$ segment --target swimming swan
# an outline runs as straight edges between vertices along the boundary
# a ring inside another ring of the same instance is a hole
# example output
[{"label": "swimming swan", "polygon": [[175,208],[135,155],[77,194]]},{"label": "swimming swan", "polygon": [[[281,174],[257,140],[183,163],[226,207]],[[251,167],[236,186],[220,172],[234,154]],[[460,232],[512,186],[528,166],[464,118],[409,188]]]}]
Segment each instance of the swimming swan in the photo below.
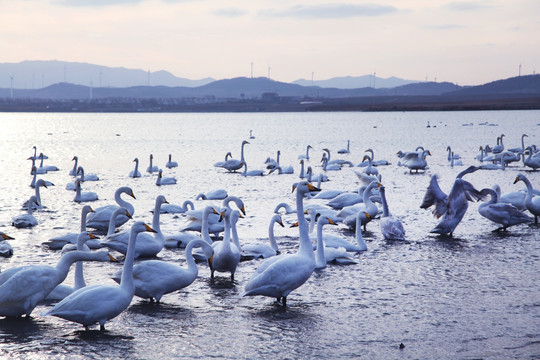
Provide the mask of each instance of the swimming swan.
[{"label": "swimming swan", "polygon": [[281,215],[276,214],[271,218],[268,230],[268,239],[271,245],[261,242],[247,243],[242,246],[242,252],[254,258],[268,258],[279,254],[279,248],[276,240],[274,234],[274,225],[277,224],[284,228]]},{"label": "swimming swan", "polygon": [[93,192],[82,192],[81,189],[81,182],[80,180],[76,180],[76,189],[75,187],[76,194],[73,200],[75,202],[79,202],[77,203],[84,202],[95,201],[99,199],[97,193]]},{"label": "swimming swan", "polygon": [[33,208],[32,204],[35,204],[37,206],[38,203],[35,195],[32,195],[28,201],[29,205],[25,214],[22,214],[12,218],[12,225],[17,228],[26,228],[36,226],[38,223],[37,219],[33,215]]},{"label": "swimming swan", "polygon": [[80,224],[80,228],[79,232],[74,233],[70,233],[52,238],[42,243],[44,245],[51,250],[58,250],[62,249],[64,245],[69,244],[76,244],[78,240],[79,235],[86,230],[86,222],[88,213],[95,212],[90,205],[84,205],[81,211]]},{"label": "swimming swan", "polygon": [[177,180],[173,177],[163,177],[162,173],[162,169],[159,169],[158,176],[156,180],[156,184],[157,186],[166,185],[173,185],[177,183]]},{"label": "swimming swan", "polygon": [[135,168],[129,172],[129,177],[134,178],[142,177],[141,176],[141,174],[139,170],[138,169],[139,164],[139,160],[140,159],[136,158],[133,160],[135,163]]},{"label": "swimming swan", "polygon": [[0,231],[0,256],[5,257],[11,257],[13,254],[13,249],[7,240],[14,239],[14,238]]},{"label": "swimming swan", "polygon": [[159,169],[159,167],[155,165],[153,165],[153,154],[150,154],[149,159],[149,165],[146,170],[149,173],[157,172]]},{"label": "swimming swan", "polygon": [[521,174],[518,174],[514,182],[515,185],[519,181],[523,181],[527,188],[527,193],[525,201],[525,205],[527,209],[534,217],[536,223],[538,223],[538,216],[540,216],[540,197],[538,196],[533,198],[534,190],[531,183],[528,178]]},{"label": "swimming swan", "polygon": [[170,168],[177,167],[178,167],[178,163],[176,161],[172,161],[172,156],[170,153],[168,156],[168,160],[165,166],[170,169]]},{"label": "swimming swan", "polygon": [[380,229],[382,234],[385,239],[390,240],[405,240],[405,231],[403,225],[399,219],[394,216],[390,213],[385,193],[385,186],[380,186],[379,190],[382,202],[383,213],[379,221]]},{"label": "swimming swan", "polygon": [[[74,292],[55,305],[52,309],[44,313],[43,316],[56,316],[74,322],[81,323],[87,330],[90,325],[99,323],[101,332],[105,330],[105,322],[117,316],[125,310],[130,304],[134,295],[135,287],[133,277],[133,269],[136,239],[138,234],[146,231],[153,232],[155,231],[141,221],[137,221],[131,227],[128,250],[123,267],[122,277],[119,286],[98,285],[88,286],[80,289]],[[69,255],[74,253],[70,253],[63,256]]]},{"label": "swimming swan", "polygon": [[[89,227],[103,232],[108,231],[109,221],[114,210],[119,207],[123,207],[127,209],[129,213],[133,216],[134,212],[134,206],[121,198],[121,194],[126,194],[135,199],[135,196],[132,189],[124,186],[119,188],[115,191],[114,198],[118,205],[107,205],[95,209],[95,212],[88,215],[87,227]],[[120,216],[116,218],[115,227],[119,227],[130,219],[126,216]]]}]

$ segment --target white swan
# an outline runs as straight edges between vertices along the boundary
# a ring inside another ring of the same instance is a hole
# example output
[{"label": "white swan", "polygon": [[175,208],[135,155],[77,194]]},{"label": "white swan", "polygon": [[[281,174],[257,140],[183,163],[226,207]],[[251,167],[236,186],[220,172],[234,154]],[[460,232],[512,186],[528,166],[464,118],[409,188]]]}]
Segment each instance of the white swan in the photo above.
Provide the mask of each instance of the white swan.
[{"label": "white swan", "polygon": [[296,254],[286,254],[275,256],[265,260],[257,269],[246,285],[244,291],[240,296],[252,296],[259,295],[273,297],[282,302],[283,306],[286,306],[287,296],[294,290],[301,286],[311,277],[315,267],[315,260],[310,238],[308,234],[308,225],[304,217],[303,199],[306,193],[313,191],[317,191],[315,187],[306,181],[302,181],[292,186],[297,190],[296,198],[297,216],[299,233],[300,246]]},{"label": "white swan", "polygon": [[79,236],[82,232],[86,231],[86,222],[88,213],[95,212],[90,205],[84,205],[81,210],[80,225],[80,231],[75,233],[70,233],[52,238],[42,243],[44,245],[51,250],[58,250],[62,249],[64,245],[69,244],[76,244]]},{"label": "white swan", "polygon": [[515,185],[519,181],[523,181],[527,188],[527,193],[525,201],[526,208],[534,217],[536,223],[538,223],[538,216],[540,216],[540,196],[533,197],[534,190],[532,185],[528,178],[521,174],[518,174],[514,182]]},{"label": "white swan", "polygon": [[[73,287],[67,285],[59,284],[46,296],[45,300],[52,300],[56,301],[61,300],[70,294],[74,291],[86,286],[83,270],[83,263],[79,260],[75,265],[74,283]],[[86,246],[86,242],[92,239],[97,239],[97,237],[92,234],[83,231],[77,235],[76,248],[69,251],[77,250],[80,251],[89,251],[90,249]],[[110,257],[110,261],[116,261],[111,255]],[[73,244],[67,244],[70,245],[75,245]]]},{"label": "white swan", "polygon": [[129,176],[129,177],[134,178],[142,177],[141,176],[141,174],[139,170],[138,169],[139,163],[139,159],[137,158],[136,157],[133,161],[135,162],[135,166],[133,170],[130,171]]},{"label": "white swan", "polygon": [[268,165],[266,169],[270,169],[269,173],[271,173],[277,170],[279,175],[284,174],[292,174],[294,173],[294,169],[292,165],[286,166],[281,166],[280,163],[280,150],[278,150],[277,153],[277,159],[274,165],[269,167]]},{"label": "white swan", "polygon": [[69,175],[74,177],[77,176],[78,168],[78,156],[74,156],[72,159],[73,162],[74,160],[74,165],[72,169],[70,170]]},{"label": "white swan", "polygon": [[481,190],[482,194],[491,196],[490,201],[482,203],[478,208],[478,212],[483,216],[491,221],[502,225],[503,226],[494,231],[506,230],[508,227],[524,223],[532,222],[534,220],[514,206],[508,203],[502,203],[498,202],[498,193],[492,189],[486,188]]},{"label": "white swan", "polygon": [[76,194],[73,200],[75,202],[85,202],[94,201],[98,200],[98,196],[97,193],[93,192],[82,192],[81,189],[81,182],[80,180],[76,180],[76,189],[75,187]]},{"label": "white swan", "polygon": [[322,214],[317,221],[317,241],[316,246],[317,248],[315,256],[315,269],[321,269],[326,267],[327,263],[333,263],[345,265],[346,264],[357,264],[357,261],[355,261],[352,254],[348,253],[344,250],[333,247],[329,247],[325,246],[323,239],[323,226],[327,224],[335,224],[332,220]]},{"label": "white swan", "polygon": [[271,245],[261,242],[247,243],[242,246],[242,252],[245,254],[249,254],[250,257],[257,258],[268,258],[279,254],[279,248],[276,240],[274,234],[274,225],[277,224],[284,228],[281,215],[276,214],[271,218],[268,230],[268,239]]},{"label": "white swan", "polygon": [[343,192],[330,200],[330,201],[326,204],[334,209],[342,209],[348,206],[364,202],[363,197],[366,187],[362,186],[357,192]]},{"label": "white swan", "polygon": [[135,247],[137,235],[145,231],[153,232],[154,230],[144,223],[139,221],[134,223],[131,228],[129,243],[129,249],[125,259],[121,281],[119,286],[95,285],[82,288],[74,292],[57,304],[50,310],[44,313],[45,316],[56,316],[74,322],[82,324],[85,328],[96,323],[100,323],[100,330],[105,330],[105,323],[123,312],[131,303],[135,289],[133,277],[133,270]]},{"label": "white swan", "polygon": [[38,179],[36,182],[34,190],[35,202],[25,201],[22,206],[23,210],[28,208],[28,206],[32,206],[34,210],[40,210],[44,208],[42,204],[40,192],[40,188],[42,187],[47,188],[52,185],[54,186],[55,185],[49,182],[48,186],[46,181],[42,179]]},{"label": "white swan", "polygon": [[[200,239],[204,240],[207,244],[211,245],[213,243],[210,237],[209,231],[208,220],[210,214],[214,214],[220,216],[213,206],[206,206],[203,210],[202,217],[201,236],[196,235],[188,232],[179,232],[175,234],[166,236],[165,239],[165,248],[185,248],[190,241]],[[206,257],[202,260],[206,261]]]},{"label": "white swan", "polygon": [[[35,151],[33,151],[33,156],[32,156],[27,159],[32,159],[37,160],[39,157],[37,154],[37,148],[38,147],[34,146],[31,148]],[[44,153],[40,153],[40,156],[41,156],[45,159],[48,159],[48,156],[43,154]]]},{"label": "white swan", "polygon": [[[369,148],[364,152],[368,152],[372,155],[370,155],[372,161],[372,165],[375,166],[382,166],[391,165],[391,163],[387,160],[375,160],[373,148]],[[368,162],[364,161],[357,166],[367,166],[368,164]]]},{"label": "white swan", "polygon": [[341,149],[337,151],[340,154],[349,154],[350,152],[350,140],[347,140],[347,147],[343,149]]},{"label": "white swan", "polygon": [[296,213],[296,209],[294,209],[288,204],[284,202],[280,202],[282,203],[277,204],[274,210],[274,213],[278,214],[282,208],[283,209],[285,210],[285,214],[289,214]]},{"label": "white swan", "polygon": [[149,173],[157,172],[159,169],[159,167],[155,165],[153,165],[153,154],[150,154],[149,157],[149,165],[146,170]]},{"label": "white swan", "polygon": [[156,184],[157,186],[168,185],[173,185],[177,183],[177,180],[173,177],[163,177],[162,173],[162,169],[159,169],[158,176],[156,180]]},{"label": "white swan", "polygon": [[[34,170],[32,180],[30,184],[30,187],[35,189],[38,178],[37,180],[37,172],[35,171]],[[54,183],[51,182],[43,179],[45,186],[54,186]]]},{"label": "white swan", "polygon": [[37,174],[41,175],[47,173],[46,169],[40,168],[37,167],[35,163],[35,159],[31,158],[29,158],[27,159],[32,161],[32,162],[30,174],[32,175]]},{"label": "white swan", "polygon": [[390,240],[405,240],[405,231],[403,225],[399,219],[394,216],[390,213],[385,193],[385,186],[379,187],[380,196],[382,201],[383,213],[379,221],[380,229],[382,234],[385,239]]},{"label": "white swan", "polygon": [[250,134],[249,138],[251,139],[255,139],[255,136],[253,134],[251,128],[250,130]]},{"label": "white swan", "polygon": [[248,141],[244,140],[243,141],[241,147],[241,157],[238,161],[238,159],[229,159],[225,161],[218,166],[226,169],[230,172],[235,172],[241,168],[244,164],[244,146],[249,143]]},{"label": "white swan", "polygon": [[410,174],[414,169],[418,174],[418,170],[425,170],[427,166],[426,156],[431,154],[429,150],[422,150],[417,152],[407,153],[402,159],[401,165],[409,168]]},{"label": "white swan", "polygon": [[103,251],[95,252],[75,251],[66,254],[61,257],[56,266],[40,265],[28,265],[9,269],[0,273],[0,316],[15,317],[24,315],[29,316],[38,303],[42,301],[52,290],[66,278],[71,265],[77,261],[112,261],[107,252]]},{"label": "white swan", "polygon": [[17,228],[26,228],[36,226],[38,223],[37,219],[33,215],[33,204],[37,205],[38,203],[35,195],[32,195],[28,201],[29,205],[26,213],[16,216],[12,218],[12,225]]},{"label": "white swan", "polygon": [[456,160],[461,159],[461,156],[458,154],[454,154],[454,153],[449,145],[448,147],[447,145],[447,149],[446,149],[448,153],[447,157],[448,161],[451,161],[452,159]]},{"label": "white swan", "polygon": [[506,135],[502,134],[501,135],[500,137],[497,137],[497,145],[493,146],[492,150],[494,155],[502,152],[503,151],[504,151],[503,137]]},{"label": "white swan", "polygon": [[234,282],[234,276],[237,267],[240,261],[241,255],[240,249],[235,244],[231,242],[231,229],[230,216],[233,210],[229,207],[225,206],[221,211],[221,216],[225,222],[223,240],[215,242],[212,245],[214,252],[212,257],[207,259],[211,273],[211,278],[214,279],[214,274],[216,271],[221,272],[230,272],[231,276],[231,282]]},{"label": "white swan", "polygon": [[325,174],[314,174],[311,166],[308,166],[307,169],[306,173],[307,175],[307,181],[312,183],[313,179],[318,179],[320,178],[322,182],[326,182],[330,180],[330,178]]},{"label": "white swan", "polygon": [[213,165],[216,167],[223,167],[223,165],[230,159],[228,158],[232,158],[232,154],[231,152],[227,152],[225,156],[225,157],[224,161],[217,162]]},{"label": "white swan", "polygon": [[301,159],[299,163],[300,163],[301,168],[300,169],[299,178],[302,179],[306,178],[305,168],[304,163],[304,159]]},{"label": "white swan", "polygon": [[14,238],[0,231],[0,256],[5,257],[11,257],[13,254],[13,249],[7,240],[14,239]]},{"label": "white swan", "polygon": [[225,199],[228,195],[227,191],[224,189],[216,189],[210,191],[205,194],[206,193],[201,193],[196,196],[196,200],[202,199],[203,200],[221,200]]},{"label": "white swan", "polygon": [[457,159],[453,156],[454,154],[452,151],[451,155],[452,153],[450,160],[450,165],[451,167],[458,166],[463,166],[463,162],[459,159]]},{"label": "white swan", "polygon": [[184,213],[189,210],[193,210],[194,206],[193,202],[189,200],[185,200],[182,205],[170,204],[163,204],[160,209],[161,214],[162,213]]},{"label": "white swan", "polygon": [[244,169],[242,175],[242,176],[247,177],[247,176],[252,177],[260,176],[264,176],[265,174],[264,170],[259,169],[251,170],[248,171],[247,163],[244,160],[242,163],[244,167]]},{"label": "white swan", "polygon": [[80,179],[82,182],[89,181],[99,181],[99,177],[95,174],[85,174],[85,171],[83,167],[81,166],[79,166],[77,170],[77,174],[80,175]]},{"label": "white swan", "polygon": [[426,209],[435,204],[433,211],[433,215],[438,218],[443,217],[437,225],[431,232],[443,235],[448,234],[452,236],[453,232],[463,217],[468,208],[468,201],[484,199],[484,195],[479,191],[470,183],[461,178],[465,175],[471,173],[479,169],[478,167],[471,166],[458,174],[456,178],[449,194],[447,195],[440,189],[436,175],[432,176],[427,190],[425,194],[420,208]]},{"label": "white swan", "polygon": [[379,173],[377,169],[373,166],[372,158],[368,155],[364,155],[362,162],[367,161],[368,164],[367,165],[364,170],[364,172],[368,175],[377,176]]},{"label": "white swan", "polygon": [[[346,210],[350,207],[345,207],[339,212],[338,212],[337,216],[343,219],[343,223],[350,228],[354,228],[356,225],[356,216],[359,212],[362,217],[362,223],[365,231],[368,223],[374,218],[375,218],[379,211],[378,207],[372,202],[371,195],[372,190],[380,187],[383,185],[377,181],[373,181],[366,187],[362,193],[363,202],[356,205],[353,205],[349,208],[352,208],[352,214],[346,214]],[[366,212],[371,216],[367,217],[363,216],[364,212]]]},{"label": "white swan", "polygon": [[526,149],[525,145],[524,144],[524,137],[528,137],[528,135],[526,134],[522,134],[521,139],[521,147],[512,148],[508,149],[508,151],[516,153],[524,153]]},{"label": "white swan", "polygon": [[[198,268],[192,255],[192,251],[195,246],[200,246],[203,250],[207,258],[211,258],[213,254],[213,248],[204,241],[200,239],[196,239],[189,242],[186,248],[185,252],[187,268],[169,262],[158,260],[149,260],[141,262],[133,267],[133,279],[135,287],[134,295],[152,301],[160,302],[162,296],[184,288],[192,284],[198,275]],[[113,276],[113,280],[120,284],[121,281],[122,269]]]},{"label": "white swan", "polygon": [[[95,229],[102,232],[107,231],[109,225],[109,221],[114,210],[119,207],[123,207],[127,209],[129,213],[133,216],[135,210],[133,205],[121,198],[121,194],[126,194],[135,199],[132,189],[124,186],[117,189],[114,195],[115,200],[118,205],[107,205],[95,209],[95,212],[88,215],[87,227]],[[126,216],[120,216],[116,218],[115,227],[119,227],[130,219]]]},{"label": "white swan", "polygon": [[306,153],[298,156],[298,160],[299,159],[309,160],[310,156],[309,158],[309,151],[312,147],[311,145],[307,145],[306,149]]},{"label": "white swan", "polygon": [[172,156],[170,153],[168,156],[168,160],[165,166],[170,169],[170,168],[177,167],[178,167],[178,163],[177,162],[172,160]]},{"label": "white swan", "polygon": [[[165,239],[160,227],[160,208],[162,204],[167,203],[166,198],[162,195],[158,195],[155,200],[155,206],[153,216],[152,227],[154,235],[146,234],[139,234],[134,253],[135,258],[141,258],[154,257],[164,248]],[[125,231],[107,235],[102,244],[102,245],[119,252],[123,254],[127,254],[129,247],[130,235],[129,231]]]},{"label": "white swan", "polygon": [[529,152],[528,156],[525,160],[524,158],[524,165],[533,169],[534,170],[538,170],[536,169],[540,168],[540,156],[537,156],[533,157],[533,152],[531,147],[527,147],[527,149]]},{"label": "white swan", "polygon": [[336,163],[332,164],[328,164],[328,159],[326,155],[326,153],[324,153],[321,160],[322,164],[322,167],[324,171],[334,171],[341,170],[341,169],[340,165]]},{"label": "white swan", "polygon": [[41,169],[47,171],[45,172],[52,171],[57,171],[60,169],[56,166],[52,165],[44,165],[44,160],[45,158],[43,153],[40,153],[39,157],[40,161],[40,165],[38,169]]}]

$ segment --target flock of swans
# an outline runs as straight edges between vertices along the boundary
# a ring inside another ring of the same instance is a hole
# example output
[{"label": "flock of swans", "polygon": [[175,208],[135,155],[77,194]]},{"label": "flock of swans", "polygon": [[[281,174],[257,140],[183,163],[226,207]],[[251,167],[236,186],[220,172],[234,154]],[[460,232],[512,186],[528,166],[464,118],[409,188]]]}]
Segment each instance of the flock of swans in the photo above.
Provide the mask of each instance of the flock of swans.
[{"label": "flock of swans", "polygon": [[[319,175],[313,174],[313,167],[309,166],[311,145],[307,145],[305,153],[298,156],[300,171],[296,176],[293,166],[281,166],[279,149],[276,159],[267,158],[264,169],[248,169],[244,147],[251,143],[245,140],[241,143],[239,159],[233,158],[230,151],[215,167],[240,176],[266,176],[273,174],[289,176],[295,198],[294,207],[286,203],[279,203],[269,223],[267,241],[241,244],[235,224],[247,213],[244,201],[222,189],[199,194],[196,199],[222,201],[221,206],[209,205],[197,210],[189,199],[182,205],[169,204],[164,195],[156,196],[151,227],[141,221],[132,221],[135,207],[122,197],[137,198],[130,186],[119,187],[114,194],[115,203],[93,209],[90,204],[82,204],[80,231],[49,239],[42,244],[52,250],[63,250],[56,266],[27,265],[1,270],[0,275],[0,316],[10,317],[29,316],[37,306],[45,301],[59,301],[41,315],[59,317],[88,327],[98,323],[103,331],[106,322],[121,314],[131,303],[134,296],[158,302],[166,295],[191,285],[198,276],[198,263],[208,263],[211,280],[219,273],[227,273],[233,283],[242,261],[261,259],[259,265],[244,286],[240,297],[261,295],[274,298],[285,307],[289,295],[305,283],[315,271],[331,264],[352,265],[358,264],[354,254],[368,250],[361,231],[373,220],[377,221],[383,238],[392,241],[404,241],[406,224],[390,212],[381,168],[392,164],[386,160],[375,160],[373,149],[367,149],[358,165],[346,160],[331,158],[331,150],[324,147]],[[521,147],[505,150],[502,134],[494,146],[482,146],[478,165],[471,165],[457,175],[448,195],[439,187],[437,174],[432,176],[420,207],[426,209],[433,207],[433,215],[441,220],[431,232],[451,236],[465,215],[470,201],[484,201],[478,208],[479,213],[505,230],[511,226],[538,221],[540,214],[540,196],[526,176],[520,172],[513,183],[523,182],[527,190],[502,195],[499,188],[478,189],[463,177],[476,171],[491,170],[484,163],[501,166],[501,171],[516,158],[522,161],[524,168],[538,169],[540,156],[534,145],[525,147],[523,134]],[[35,146],[31,169],[33,193],[24,206],[26,212],[12,218],[14,228],[32,227],[38,223],[32,213],[44,209],[39,191],[55,185],[37,176],[59,168],[44,165],[45,155],[37,154]],[[82,261],[115,262],[115,253],[126,256],[122,268],[112,278],[118,285],[85,285]],[[69,173],[75,180],[66,185],[67,191],[75,191],[74,202],[82,203],[97,201],[97,193],[81,191],[86,181],[99,181],[98,175],[85,173],[75,155],[73,168]],[[282,216],[295,213],[298,248],[292,252],[282,253],[274,235],[274,225],[284,226]],[[432,154],[430,150],[419,147],[413,151],[398,151],[398,166],[407,167],[410,174],[428,169],[427,156]],[[323,189],[323,185],[335,172],[350,168],[362,186],[355,193],[342,189]],[[163,234],[160,215],[171,212],[190,220],[177,234]],[[186,267],[154,258],[162,251],[169,248],[185,248]],[[150,164],[145,171],[156,176],[156,186],[177,184],[175,177],[165,177],[150,155]],[[354,237],[335,235],[323,231],[323,227],[340,224],[354,231]],[[15,255],[7,240],[17,237],[0,232],[0,255],[7,257]],[[449,166],[462,166],[462,158],[447,146]],[[77,263],[75,271],[75,286],[70,287],[63,284],[73,263]],[[125,177],[132,178],[140,177],[139,160],[134,158],[134,169]],[[347,155],[351,153],[351,143],[347,140],[347,147],[336,152]],[[169,154],[166,168],[178,167]],[[312,203],[310,199],[318,199],[326,204]]]}]

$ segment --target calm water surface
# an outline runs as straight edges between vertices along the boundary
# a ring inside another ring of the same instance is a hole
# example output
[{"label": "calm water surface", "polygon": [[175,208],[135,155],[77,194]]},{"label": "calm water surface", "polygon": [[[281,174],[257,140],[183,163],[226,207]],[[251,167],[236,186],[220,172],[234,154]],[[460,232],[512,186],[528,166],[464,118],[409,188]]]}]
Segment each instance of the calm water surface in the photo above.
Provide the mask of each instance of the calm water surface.
[{"label": "calm water surface", "polygon": [[[74,193],[65,189],[75,154],[87,173],[99,174],[101,181],[84,183],[84,191],[96,191],[101,199],[91,204],[94,208],[114,202],[113,193],[120,186],[130,185],[136,194],[134,219],[150,222],[155,197],[163,193],[170,203],[179,204],[209,190],[223,188],[245,200],[247,216],[237,224],[242,243],[265,238],[274,206],[283,200],[293,204],[292,183],[298,181],[299,167],[297,157],[312,145],[310,165],[319,173],[322,148],[332,149],[332,158],[343,158],[359,164],[367,147],[375,150],[375,159],[388,159],[393,165],[379,167],[392,213],[402,219],[408,236],[405,242],[383,241],[377,219],[366,226],[367,252],[354,255],[360,264],[349,266],[332,266],[314,273],[308,282],[289,296],[287,310],[265,297],[237,298],[260,261],[241,262],[233,285],[224,273],[211,283],[207,265],[199,265],[199,278],[187,289],[164,296],[159,306],[136,298],[124,313],[107,323],[107,332],[83,331],[80,325],[40,314],[52,305],[38,305],[30,319],[0,319],[0,357],[47,359],[52,358],[344,358],[519,359],[540,357],[539,225],[519,225],[504,233],[492,233],[496,226],[478,214],[478,203],[473,203],[451,239],[428,233],[437,223],[430,212],[418,208],[432,174],[438,174],[442,190],[448,192],[461,167],[451,168],[446,159],[448,145],[463,158],[464,165],[478,164],[475,159],[480,145],[493,144],[503,132],[506,147],[519,147],[522,133],[527,133],[526,144],[540,144],[540,111],[503,112],[228,114],[0,114],[1,134],[0,229],[13,237],[14,257],[0,259],[2,269],[29,263],[56,264],[61,253],[47,249],[40,244],[52,237],[78,230],[81,205],[72,201]],[[33,146],[50,157],[44,164],[57,165],[61,170],[40,176],[56,184],[40,193],[47,209],[34,213],[40,224],[32,229],[13,229],[10,219],[22,212],[20,204],[32,194],[29,157]],[[263,168],[265,159],[281,150],[281,164],[295,166],[295,174],[247,178],[212,167],[230,151],[239,159],[241,141],[248,138],[250,128],[255,136],[244,151],[250,169]],[[466,177],[479,189],[499,184],[504,192],[519,190],[524,183],[513,184],[516,174],[523,172],[540,189],[540,172],[527,172],[519,163],[503,171],[479,171]],[[411,151],[420,145],[430,149],[429,168],[424,174],[412,175],[397,165],[396,151]],[[181,166],[165,170],[165,176],[176,176],[178,185],[155,187],[155,176],[145,172],[151,153],[157,165],[163,167],[170,153]],[[88,283],[114,283],[108,278],[123,265],[86,263],[84,272]],[[321,188],[356,190],[360,184],[351,169],[328,173],[332,180]],[[295,251],[297,230],[287,227],[274,229],[283,252]],[[185,217],[166,214],[161,217],[161,229],[166,234],[175,233],[186,221]],[[163,249],[158,258],[184,264],[184,251]],[[353,240],[353,234],[342,225],[325,229]],[[127,178],[137,156],[143,178]],[[337,150],[345,147],[348,138],[351,142],[351,154],[338,156]],[[289,225],[295,221],[295,215],[286,215],[283,220]],[[194,202],[198,209],[210,202],[199,200]],[[72,272],[65,281],[72,285]],[[478,125],[487,121],[498,126]]]}]

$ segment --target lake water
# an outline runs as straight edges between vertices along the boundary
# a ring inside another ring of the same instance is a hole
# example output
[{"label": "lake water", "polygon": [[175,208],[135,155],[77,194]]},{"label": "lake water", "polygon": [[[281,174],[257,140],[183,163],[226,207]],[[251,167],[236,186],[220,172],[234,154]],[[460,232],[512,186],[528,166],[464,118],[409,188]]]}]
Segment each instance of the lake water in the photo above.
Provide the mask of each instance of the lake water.
[{"label": "lake water", "polygon": [[[166,114],[90,114],[0,113],[1,134],[0,229],[13,237],[14,257],[0,259],[2,269],[29,263],[56,264],[61,253],[47,249],[40,244],[53,236],[78,231],[81,205],[72,201],[74,193],[65,189],[75,154],[87,173],[96,173],[102,180],[83,184],[84,191],[96,191],[101,199],[90,204],[95,208],[113,202],[114,191],[121,186],[131,186],[136,196],[134,219],[150,222],[155,197],[163,193],[170,203],[180,204],[202,192],[223,188],[245,200],[247,215],[237,223],[241,243],[265,238],[274,206],[283,201],[295,205],[291,185],[299,179],[298,155],[303,154],[307,145],[313,146],[309,163],[320,174],[322,148],[332,149],[332,158],[343,158],[359,164],[367,148],[373,148],[376,158],[392,161],[391,166],[379,167],[391,210],[405,225],[407,242],[384,241],[376,219],[368,224],[364,234],[369,250],[355,255],[359,265],[330,266],[313,274],[306,284],[290,294],[286,310],[267,297],[237,297],[261,261],[241,262],[232,285],[227,274],[217,273],[217,280],[210,282],[208,266],[199,264],[199,278],[187,289],[164,296],[158,306],[135,297],[127,310],[106,324],[107,332],[85,331],[80,325],[52,317],[39,316],[52,305],[38,305],[30,319],[0,319],[0,357],[41,359],[60,358],[278,358],[455,359],[459,358],[504,359],[540,358],[540,236],[538,225],[518,225],[498,234],[492,232],[497,226],[478,214],[478,203],[472,203],[452,239],[428,233],[438,223],[430,211],[419,208],[431,175],[438,174],[441,189],[447,193],[461,167],[450,167],[446,158],[448,145],[463,158],[464,165],[477,164],[478,146],[493,145],[502,133],[506,147],[519,147],[522,133],[526,133],[525,144],[540,144],[540,111],[467,112]],[[45,210],[34,213],[40,224],[32,229],[16,229],[10,225],[11,218],[22,212],[20,204],[32,194],[29,157],[33,146],[50,157],[44,163],[58,166],[61,170],[39,176],[56,184],[40,192]],[[222,161],[227,150],[239,159],[241,141],[248,138],[250,129],[255,137],[244,149],[249,169],[263,168],[265,159],[281,150],[281,165],[294,165],[295,174],[247,178],[213,167],[214,162]],[[532,173],[515,163],[504,171],[479,171],[466,177],[478,190],[498,183],[505,193],[523,188],[523,183],[513,184],[516,174],[523,173],[540,189],[540,171]],[[427,172],[413,176],[397,164],[397,150],[411,151],[421,144],[432,152]],[[176,176],[178,185],[155,187],[155,176],[145,172],[151,153],[155,164],[163,168],[169,153],[181,166],[165,170],[165,176]],[[84,268],[87,284],[113,283],[109,277],[123,265],[87,263]],[[350,168],[328,173],[332,181],[322,184],[323,189],[357,190],[359,182]],[[284,215],[285,228],[274,229],[283,253],[296,250],[297,229],[287,226],[295,222],[295,215]],[[185,217],[166,214],[161,217],[161,229],[166,234],[175,233],[186,221]],[[158,258],[184,264],[184,250],[163,249]],[[342,225],[324,228],[326,232],[339,233],[352,240],[354,235]],[[138,156],[143,178],[133,179],[127,176]],[[351,154],[338,156],[337,150],[346,146],[347,140],[351,140]],[[196,208],[220,201],[195,201]],[[72,272],[65,283],[73,284]],[[305,200],[307,204],[326,201]],[[498,126],[478,125],[485,122]]]}]

